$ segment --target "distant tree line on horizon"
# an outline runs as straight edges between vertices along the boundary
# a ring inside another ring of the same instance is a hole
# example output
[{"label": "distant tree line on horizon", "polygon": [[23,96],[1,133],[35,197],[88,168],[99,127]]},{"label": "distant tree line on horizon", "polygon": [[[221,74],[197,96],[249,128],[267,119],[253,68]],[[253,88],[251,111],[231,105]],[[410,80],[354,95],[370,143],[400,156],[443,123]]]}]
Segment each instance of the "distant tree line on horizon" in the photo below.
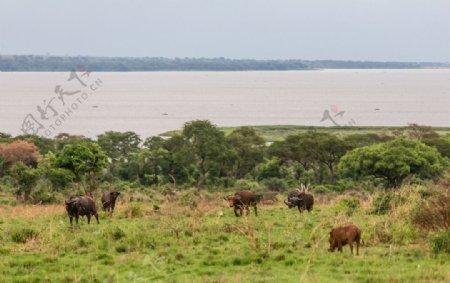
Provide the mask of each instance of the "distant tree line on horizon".
[{"label": "distant tree line on horizon", "polygon": [[65,71],[70,71],[78,68],[90,71],[104,72],[151,71],[248,71],[293,70],[336,69],[410,69],[433,68],[450,68],[450,63],[405,62],[382,62],[360,61],[322,60],[263,60],[241,59],[211,58],[179,58],[145,57],[138,58],[130,57],[100,57],[78,56],[71,57],[67,56],[13,55],[0,55],[0,71],[6,72],[25,71],[23,72],[31,71],[35,72],[44,71],[56,71],[60,72]]}]

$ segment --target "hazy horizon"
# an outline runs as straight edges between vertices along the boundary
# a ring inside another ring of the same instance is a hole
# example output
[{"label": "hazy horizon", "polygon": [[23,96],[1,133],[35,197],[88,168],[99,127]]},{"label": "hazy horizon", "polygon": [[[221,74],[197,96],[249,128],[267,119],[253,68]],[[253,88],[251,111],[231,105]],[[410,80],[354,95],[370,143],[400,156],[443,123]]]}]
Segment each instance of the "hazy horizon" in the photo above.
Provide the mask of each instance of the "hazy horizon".
[{"label": "hazy horizon", "polygon": [[300,1],[280,0],[276,1],[258,0],[237,1],[205,0],[182,1],[178,0],[157,0],[149,1],[137,0],[128,2],[100,0],[95,2],[80,0],[75,3],[64,0],[20,1],[0,0],[0,46],[0,54],[17,55],[86,56],[119,57],[216,58],[272,60],[298,59],[303,60],[335,60],[401,62],[450,62],[450,16],[450,1],[398,0],[394,2],[386,0],[358,0],[336,1],[332,0]]}]

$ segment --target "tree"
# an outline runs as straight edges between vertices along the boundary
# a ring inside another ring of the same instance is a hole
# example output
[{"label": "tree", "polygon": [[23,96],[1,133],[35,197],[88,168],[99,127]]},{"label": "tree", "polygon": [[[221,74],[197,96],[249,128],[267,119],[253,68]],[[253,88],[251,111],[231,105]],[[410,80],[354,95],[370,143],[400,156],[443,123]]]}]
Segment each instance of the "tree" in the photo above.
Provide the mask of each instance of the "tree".
[{"label": "tree", "polygon": [[46,154],[51,151],[55,152],[56,148],[56,144],[54,140],[52,139],[39,136],[35,135],[20,135],[15,137],[14,136],[14,140],[21,140],[26,141],[33,144],[37,146],[41,154]]},{"label": "tree", "polygon": [[13,179],[17,188],[15,193],[18,200],[22,200],[26,201],[28,200],[32,190],[40,176],[40,173],[38,169],[28,167],[24,163],[19,161],[12,166],[9,171],[9,174]]},{"label": "tree", "polygon": [[443,137],[440,137],[436,138],[425,138],[421,141],[424,143],[429,146],[436,148],[443,157],[445,157],[450,158],[450,139],[446,139]]},{"label": "tree", "polygon": [[229,147],[225,140],[224,133],[219,130],[216,126],[205,120],[195,120],[197,121],[192,121],[185,124],[183,130],[183,135],[192,151],[196,157],[197,161],[197,165],[200,175],[197,185],[198,188],[202,188],[209,172],[215,167],[217,168],[229,152]]},{"label": "tree", "polygon": [[197,173],[196,162],[196,156],[192,150],[190,145],[184,137],[180,135],[176,135],[165,141],[162,147],[168,151],[166,173],[170,178],[174,186],[177,186],[177,183],[184,183],[189,181]]},{"label": "tree", "polygon": [[243,178],[259,164],[263,160],[264,156],[265,144],[264,139],[259,136],[256,132],[254,128],[250,127],[242,127],[235,130],[226,138],[236,152],[236,170],[235,168],[237,178]]},{"label": "tree", "polygon": [[334,183],[335,177],[335,166],[338,162],[341,157],[346,153],[347,149],[346,143],[335,136],[327,133],[317,135],[317,147],[316,154],[318,161],[325,165],[329,169],[330,173],[330,182]]},{"label": "tree", "polygon": [[135,133],[130,131],[124,132],[119,132],[109,131],[105,133],[100,135],[99,134],[97,141],[100,146],[108,157],[111,158],[113,163],[121,159],[126,159],[130,153],[139,151],[139,145],[142,141],[140,137]]},{"label": "tree", "polygon": [[17,162],[22,162],[26,165],[36,167],[39,153],[38,147],[32,143],[26,141],[18,140],[8,144],[0,144],[0,156],[4,161],[6,167],[10,166]]},{"label": "tree", "polygon": [[327,133],[319,133],[310,131],[305,133],[294,135],[289,135],[284,141],[276,142],[269,148],[269,153],[274,156],[286,161],[295,161],[301,164],[305,170],[313,169],[316,181],[317,182],[322,182],[321,167],[326,166],[330,172],[330,181],[334,183],[335,167],[341,156],[346,152],[347,148],[344,142],[335,136]]},{"label": "tree", "polygon": [[442,157],[436,149],[428,146],[416,140],[406,139],[402,138],[383,143],[355,149],[345,154],[341,159],[338,167],[343,176],[350,177],[357,179],[368,176],[375,176],[385,179],[387,187],[398,187],[406,177],[410,175],[415,175],[423,179],[428,179],[440,176],[449,164],[448,160]]},{"label": "tree", "polygon": [[92,142],[92,140],[82,135],[73,135],[66,133],[61,133],[54,137],[56,151],[59,151],[63,149],[65,145],[69,144],[73,144],[81,142]]},{"label": "tree", "polygon": [[73,144],[68,144],[64,146],[63,150],[56,155],[55,163],[55,167],[62,168],[69,170],[75,175],[77,181],[81,182],[82,185],[86,194],[91,195],[95,187],[98,175],[107,165],[107,157],[98,144],[93,142],[80,142]]},{"label": "tree", "polygon": [[353,149],[378,143],[385,142],[390,139],[389,137],[385,136],[381,136],[375,133],[364,133],[362,134],[352,134],[344,137],[343,140],[349,149]]}]

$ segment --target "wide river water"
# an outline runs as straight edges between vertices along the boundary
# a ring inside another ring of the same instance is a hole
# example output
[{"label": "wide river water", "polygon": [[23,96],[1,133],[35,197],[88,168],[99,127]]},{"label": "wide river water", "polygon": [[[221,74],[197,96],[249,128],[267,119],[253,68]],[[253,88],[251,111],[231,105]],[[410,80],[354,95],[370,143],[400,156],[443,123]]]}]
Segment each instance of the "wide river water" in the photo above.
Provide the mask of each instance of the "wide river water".
[{"label": "wide river water", "polygon": [[[70,73],[0,73],[0,131],[16,135],[26,131],[51,136],[63,132],[93,137],[108,130],[125,131],[134,131],[145,137],[180,128],[185,122],[196,119],[207,119],[220,126],[261,125],[306,125],[327,126],[340,125],[369,126],[403,126],[409,123],[416,123],[435,126],[450,126],[450,70],[444,69],[429,70],[335,70],[301,71],[231,72],[120,72],[84,74],[80,72],[70,80]],[[329,115],[322,119],[326,110]]]}]

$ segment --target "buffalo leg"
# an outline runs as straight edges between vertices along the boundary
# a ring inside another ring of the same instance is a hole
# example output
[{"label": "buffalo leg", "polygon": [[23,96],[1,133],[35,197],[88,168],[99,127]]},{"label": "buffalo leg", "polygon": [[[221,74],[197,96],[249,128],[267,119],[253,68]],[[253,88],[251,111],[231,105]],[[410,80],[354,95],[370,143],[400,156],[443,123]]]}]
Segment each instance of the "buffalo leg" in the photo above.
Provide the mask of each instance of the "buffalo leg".
[{"label": "buffalo leg", "polygon": [[90,224],[91,216],[89,213],[87,216],[87,220],[88,224]]},{"label": "buffalo leg", "polygon": [[69,218],[70,222],[70,225],[72,225],[73,219],[74,218],[70,216]]},{"label": "buffalo leg", "polygon": [[254,208],[255,212],[255,216],[258,216],[257,210],[257,206],[255,204]]},{"label": "buffalo leg", "polygon": [[342,244],[339,240],[338,245],[338,251],[342,253],[343,252],[342,245]]},{"label": "buffalo leg", "polygon": [[356,241],[356,254],[359,255],[359,248],[360,244],[360,240],[359,237]]},{"label": "buffalo leg", "polygon": [[77,215],[75,216],[76,224],[78,224],[79,219],[79,215]]},{"label": "buffalo leg", "polygon": [[238,211],[238,207],[235,206],[234,209],[235,216],[238,217],[239,216],[237,212]]},{"label": "buffalo leg", "polygon": [[303,210],[303,209],[299,204],[298,209],[300,214],[302,214]]},{"label": "buffalo leg", "polygon": [[99,224],[99,220],[98,213],[94,213],[96,214],[94,215],[96,219],[97,223],[98,224]]},{"label": "buffalo leg", "polygon": [[353,256],[353,241],[350,240],[348,243],[350,248],[351,253]]}]

